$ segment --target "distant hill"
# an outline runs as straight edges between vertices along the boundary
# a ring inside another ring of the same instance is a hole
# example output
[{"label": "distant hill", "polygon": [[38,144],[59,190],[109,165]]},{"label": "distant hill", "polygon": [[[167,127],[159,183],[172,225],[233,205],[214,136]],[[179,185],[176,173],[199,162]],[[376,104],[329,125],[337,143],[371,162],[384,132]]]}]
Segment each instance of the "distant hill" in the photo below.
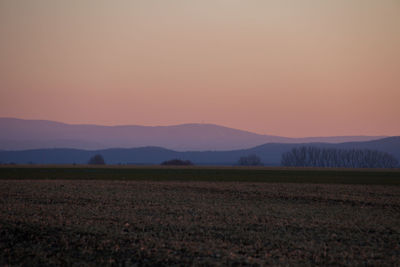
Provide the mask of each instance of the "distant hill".
[{"label": "distant hill", "polygon": [[161,147],[178,151],[232,150],[253,147],[267,143],[305,143],[316,142],[333,143],[367,141],[383,138],[382,136],[355,136],[321,137],[292,138],[269,135],[262,135],[212,124],[185,124],[173,126],[110,126],[88,125],[75,125],[43,120],[26,120],[11,118],[0,118],[0,150],[18,150],[52,148],[69,148],[94,150],[112,148],[126,148],[152,146]]},{"label": "distant hill", "polygon": [[159,164],[164,161],[177,158],[191,161],[197,165],[234,165],[240,157],[252,154],[258,155],[264,164],[270,166],[279,166],[282,153],[286,152],[297,146],[309,145],[321,147],[347,149],[372,149],[390,153],[400,160],[400,137],[391,137],[378,140],[363,142],[350,142],[337,144],[319,143],[286,144],[278,143],[270,143],[248,149],[225,151],[197,151],[183,152],[175,151],[158,147],[146,147],[127,149],[84,150],[70,149],[47,149],[16,151],[0,151],[0,162],[6,163],[13,162],[21,164],[25,164],[31,162],[38,164],[69,164],[73,163],[82,164],[87,163],[88,159],[96,154],[101,154],[108,164]]}]

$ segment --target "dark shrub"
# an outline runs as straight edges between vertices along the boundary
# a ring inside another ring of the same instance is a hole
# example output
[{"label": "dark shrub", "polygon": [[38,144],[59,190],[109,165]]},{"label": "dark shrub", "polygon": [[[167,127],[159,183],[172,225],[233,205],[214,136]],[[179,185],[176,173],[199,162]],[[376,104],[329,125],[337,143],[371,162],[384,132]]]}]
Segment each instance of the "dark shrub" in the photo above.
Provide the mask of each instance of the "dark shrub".
[{"label": "dark shrub", "polygon": [[262,164],[260,157],[259,157],[256,155],[248,155],[250,156],[245,156],[241,157],[238,161],[238,165],[243,166],[261,166]]},{"label": "dark shrub", "polygon": [[160,164],[162,165],[179,166],[189,166],[194,165],[191,161],[187,160],[173,159],[171,160],[165,161]]}]

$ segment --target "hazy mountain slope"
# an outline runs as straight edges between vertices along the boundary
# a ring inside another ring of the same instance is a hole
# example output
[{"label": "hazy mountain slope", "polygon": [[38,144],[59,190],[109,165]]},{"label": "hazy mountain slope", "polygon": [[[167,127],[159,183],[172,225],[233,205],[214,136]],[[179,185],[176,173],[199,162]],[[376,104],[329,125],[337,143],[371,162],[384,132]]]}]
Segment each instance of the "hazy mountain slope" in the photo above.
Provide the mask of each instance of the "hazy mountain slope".
[{"label": "hazy mountain slope", "polygon": [[280,164],[281,154],[297,146],[309,145],[322,147],[346,149],[356,148],[359,149],[373,149],[391,153],[400,160],[400,137],[392,137],[379,140],[366,142],[354,142],[337,144],[317,143],[287,144],[271,143],[249,149],[226,151],[202,151],[180,152],[157,147],[147,147],[128,149],[111,149],[90,151],[86,150],[66,149],[48,149],[17,151],[0,151],[0,162],[6,163],[9,162],[24,164],[31,162],[41,164],[57,164],[86,163],[90,157],[96,154],[102,154],[108,164],[128,163],[133,164],[158,164],[163,161],[175,158],[190,160],[199,165],[234,165],[240,157],[252,154],[257,154],[265,165],[275,166]]},{"label": "hazy mountain slope", "polygon": [[10,118],[0,118],[0,149],[9,150],[18,150],[52,148],[100,149],[113,148],[127,148],[149,146],[157,146],[180,151],[195,150],[199,151],[210,150],[224,150],[243,149],[267,143],[290,143],[321,142],[334,143],[352,141],[363,141],[377,139],[382,137],[362,136],[326,137],[292,138],[267,135],[261,135],[249,132],[211,124],[185,124],[173,126],[109,126],[87,125],[73,125],[50,121],[36,120],[25,120]]}]

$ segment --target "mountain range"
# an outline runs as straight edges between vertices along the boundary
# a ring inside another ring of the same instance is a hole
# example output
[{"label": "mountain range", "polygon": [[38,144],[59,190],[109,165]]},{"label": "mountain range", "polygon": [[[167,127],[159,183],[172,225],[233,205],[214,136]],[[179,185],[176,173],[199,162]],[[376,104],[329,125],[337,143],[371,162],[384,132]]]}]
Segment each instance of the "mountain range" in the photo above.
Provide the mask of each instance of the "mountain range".
[{"label": "mountain range", "polygon": [[327,148],[348,149],[366,149],[377,150],[389,153],[393,155],[400,161],[400,137],[390,137],[382,139],[364,142],[348,142],[336,144],[322,143],[306,143],[292,144],[270,143],[248,149],[233,150],[227,151],[191,151],[183,152],[171,150],[159,147],[145,147],[126,149],[122,148],[118,149],[90,150],[66,149],[42,149],[18,151],[0,151],[0,162],[7,163],[13,162],[20,164],[32,163],[41,164],[72,164],[70,163],[85,164],[94,154],[101,154],[104,158],[107,164],[159,164],[164,161],[177,158],[191,161],[197,165],[235,165],[240,157],[255,154],[261,158],[263,164],[269,166],[279,166],[282,153],[286,152],[297,146],[315,146]]},{"label": "mountain range", "polygon": [[24,150],[31,149],[64,148],[95,150],[115,148],[130,148],[152,146],[178,151],[225,151],[245,149],[269,143],[293,144],[298,143],[335,143],[369,141],[383,138],[386,136],[343,136],[321,137],[292,138],[272,135],[263,135],[250,132],[212,124],[184,124],[172,126],[139,126],[135,125],[115,126],[87,125],[78,125],[42,120],[27,120],[12,118],[0,118],[0,150]]}]

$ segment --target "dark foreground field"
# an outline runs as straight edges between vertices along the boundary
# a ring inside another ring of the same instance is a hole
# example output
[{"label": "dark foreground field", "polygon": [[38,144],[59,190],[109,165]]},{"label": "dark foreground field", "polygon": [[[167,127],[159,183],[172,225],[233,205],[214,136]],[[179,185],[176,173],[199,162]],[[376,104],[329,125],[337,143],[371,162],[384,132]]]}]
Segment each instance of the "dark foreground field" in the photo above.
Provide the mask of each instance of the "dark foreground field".
[{"label": "dark foreground field", "polygon": [[317,265],[398,265],[400,261],[400,186],[273,183],[208,182],[73,180],[6,180],[0,180],[0,265],[175,265]]},{"label": "dark foreground field", "polygon": [[118,166],[112,165],[108,166],[56,165],[28,165],[24,166],[16,165],[0,165],[0,179],[14,179],[18,180],[35,179],[58,180],[62,179],[71,180],[109,180],[142,181],[184,181],[223,182],[258,182],[281,183],[308,183],[329,184],[400,185],[400,169],[356,169],[306,168],[236,167],[207,167],[191,166],[187,167],[155,166]]}]

